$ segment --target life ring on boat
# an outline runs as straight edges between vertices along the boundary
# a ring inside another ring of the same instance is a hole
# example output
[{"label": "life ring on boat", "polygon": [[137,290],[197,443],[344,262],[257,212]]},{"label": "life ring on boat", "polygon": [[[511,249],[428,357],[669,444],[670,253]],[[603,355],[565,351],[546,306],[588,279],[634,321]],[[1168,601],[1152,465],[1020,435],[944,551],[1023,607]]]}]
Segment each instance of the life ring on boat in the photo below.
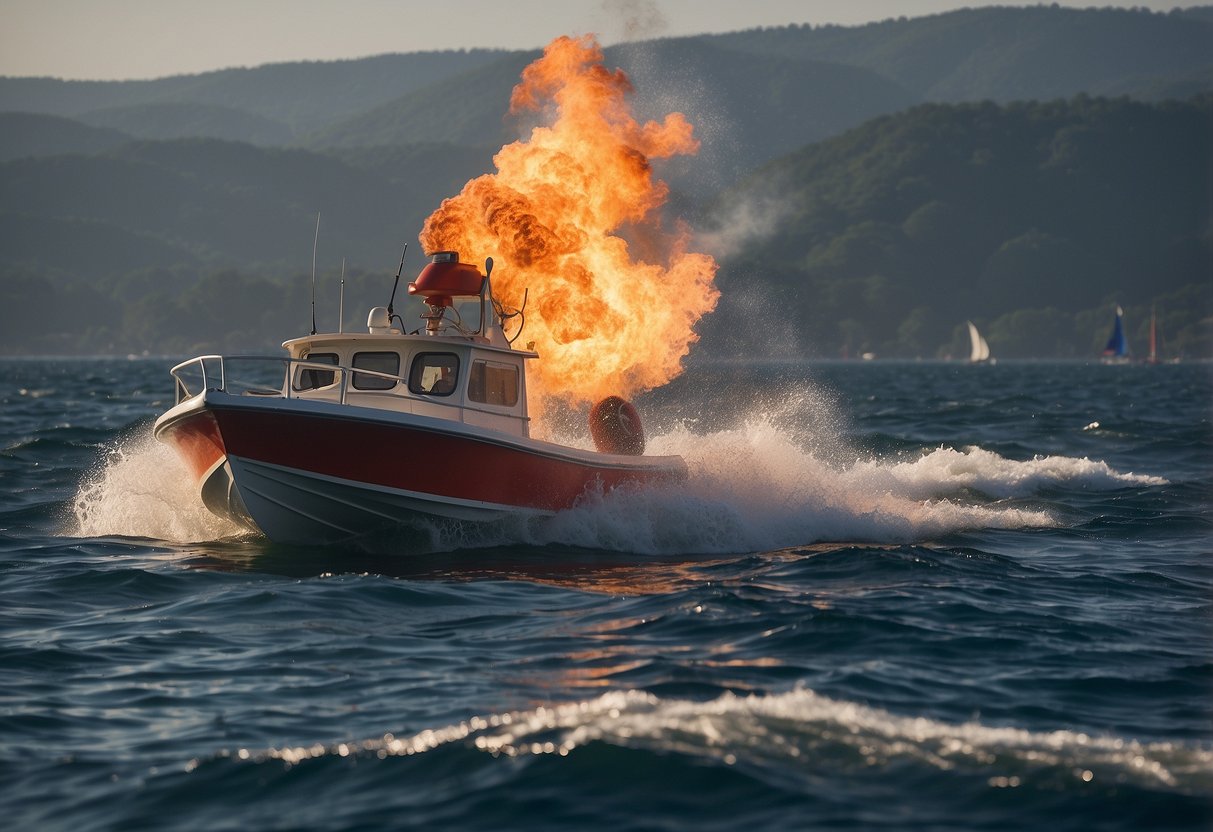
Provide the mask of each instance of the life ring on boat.
[{"label": "life ring on boat", "polygon": [[596,404],[591,410],[589,418],[591,435],[598,451],[605,453],[632,455],[640,455],[644,453],[645,441],[641,422],[635,406],[618,396],[609,396]]}]

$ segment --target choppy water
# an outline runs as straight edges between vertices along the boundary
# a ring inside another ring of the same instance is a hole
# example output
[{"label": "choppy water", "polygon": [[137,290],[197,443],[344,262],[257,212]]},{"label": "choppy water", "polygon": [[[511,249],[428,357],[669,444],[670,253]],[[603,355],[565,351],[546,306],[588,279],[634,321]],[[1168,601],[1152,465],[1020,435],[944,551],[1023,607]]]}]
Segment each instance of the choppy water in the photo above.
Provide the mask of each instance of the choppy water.
[{"label": "choppy water", "polygon": [[1208,366],[841,364],[700,368],[642,402],[652,450],[684,454],[693,476],[678,490],[610,495],[546,522],[436,531],[435,552],[302,550],[239,536],[197,506],[174,458],[150,439],[150,421],[170,403],[169,361],[6,361],[0,361],[0,807],[9,828],[44,830],[458,828],[505,829],[1208,829],[1213,822],[1213,377]]}]

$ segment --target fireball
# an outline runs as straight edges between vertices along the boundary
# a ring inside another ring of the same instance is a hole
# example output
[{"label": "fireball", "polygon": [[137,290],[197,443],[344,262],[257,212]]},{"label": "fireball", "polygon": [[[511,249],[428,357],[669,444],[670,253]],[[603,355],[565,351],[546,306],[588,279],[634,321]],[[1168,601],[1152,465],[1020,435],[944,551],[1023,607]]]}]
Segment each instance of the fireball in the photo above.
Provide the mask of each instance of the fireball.
[{"label": "fireball", "polygon": [[[668,186],[654,176],[651,160],[698,152],[692,126],[681,113],[670,113],[660,122],[637,123],[628,100],[634,90],[624,71],[605,69],[601,48],[592,36],[556,38],[524,72],[511,97],[511,114],[533,113],[539,123],[527,137],[503,147],[494,157],[496,172],[469,181],[458,196],[446,200],[425,222],[420,238],[425,251],[456,250],[469,262],[494,257],[493,292],[508,307],[521,308],[526,293],[524,340],[542,355],[529,372],[530,392],[575,404],[592,402],[611,394],[627,396],[665,384],[681,372],[681,361],[697,338],[693,325],[715,307],[719,293],[713,285],[717,265],[711,256],[689,251],[690,230],[681,222],[672,230],[664,229],[659,213],[668,196]],[[638,240],[644,240],[644,260],[633,250]]]}]

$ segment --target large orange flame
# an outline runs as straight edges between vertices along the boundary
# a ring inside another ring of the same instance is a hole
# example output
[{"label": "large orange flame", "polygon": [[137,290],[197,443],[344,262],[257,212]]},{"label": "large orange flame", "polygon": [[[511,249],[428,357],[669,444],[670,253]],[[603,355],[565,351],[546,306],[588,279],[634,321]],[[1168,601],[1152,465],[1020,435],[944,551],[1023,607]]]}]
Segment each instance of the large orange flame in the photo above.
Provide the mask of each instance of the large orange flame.
[{"label": "large orange flame", "polygon": [[[494,257],[493,291],[507,306],[518,307],[529,289],[522,341],[533,341],[542,358],[532,366],[528,384],[533,393],[584,403],[612,394],[628,395],[662,385],[681,373],[681,360],[696,339],[693,324],[714,308],[719,294],[712,283],[718,265],[710,256],[688,251],[689,230],[682,224],[671,234],[662,228],[657,212],[667,199],[668,186],[654,178],[649,160],[698,152],[691,125],[681,113],[671,113],[661,122],[637,123],[628,104],[631,82],[621,70],[609,71],[602,65],[602,51],[593,37],[557,37],[524,72],[512,95],[511,112],[535,111],[548,124],[532,129],[529,138],[504,146],[494,158],[497,172],[469,181],[459,196],[448,199],[426,221],[420,239],[426,251],[457,250],[468,261]],[[643,245],[646,260],[634,259],[622,234]]]}]

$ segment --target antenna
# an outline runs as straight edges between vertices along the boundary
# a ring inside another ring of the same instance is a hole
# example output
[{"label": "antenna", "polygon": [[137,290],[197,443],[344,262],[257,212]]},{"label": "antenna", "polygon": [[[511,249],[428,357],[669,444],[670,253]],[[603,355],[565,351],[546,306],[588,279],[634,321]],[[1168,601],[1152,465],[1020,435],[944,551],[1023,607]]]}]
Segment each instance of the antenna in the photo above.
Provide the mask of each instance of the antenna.
[{"label": "antenna", "polygon": [[388,307],[389,319],[393,313],[394,298],[398,287],[399,280],[401,276],[408,244],[405,243],[402,254],[399,267],[395,277],[393,288]]},{"label": "antenna", "polygon": [[496,302],[492,295],[490,278],[494,263],[492,256],[486,258],[485,265],[485,277],[482,284],[480,310],[480,323],[478,331],[481,335],[486,335],[486,313],[484,301],[486,290],[490,301],[496,309]]},{"label": "antenna", "polygon": [[342,268],[340,282],[339,307],[339,325],[338,332],[343,333],[344,303],[345,266],[345,258],[342,259]]},{"label": "antenna", "polygon": [[318,243],[318,238],[320,223],[320,213],[318,210],[314,240],[312,267],[312,290],[311,297],[312,319],[311,335],[315,335],[317,331],[316,327],[315,308],[316,263],[316,259]]}]

